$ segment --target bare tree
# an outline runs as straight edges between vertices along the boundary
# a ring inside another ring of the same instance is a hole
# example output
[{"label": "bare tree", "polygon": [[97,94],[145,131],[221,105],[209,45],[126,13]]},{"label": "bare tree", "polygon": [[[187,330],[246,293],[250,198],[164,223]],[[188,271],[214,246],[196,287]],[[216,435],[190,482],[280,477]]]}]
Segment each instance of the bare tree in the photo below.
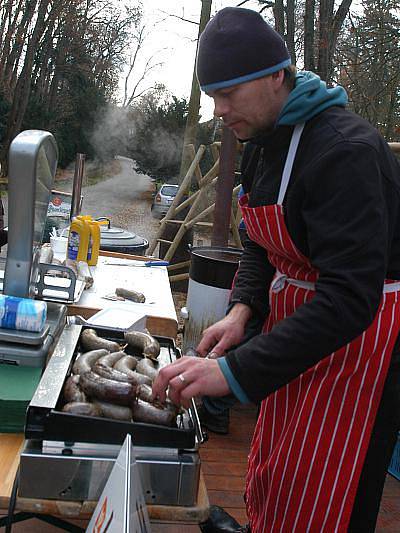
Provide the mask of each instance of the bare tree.
[{"label": "bare tree", "polygon": [[125,76],[124,83],[124,88],[123,107],[129,107],[134,101],[158,86],[154,83],[143,87],[143,83],[151,72],[162,65],[163,61],[156,61],[156,59],[165,48],[162,49],[149,56],[139,71],[138,59],[146,44],[146,40],[154,30],[154,25],[150,30],[143,22],[141,17],[135,26],[135,30],[132,39],[133,48],[128,61],[128,70]]},{"label": "bare tree", "polygon": [[336,53],[337,69],[337,81],[346,87],[350,98],[350,103],[354,110],[373,124],[387,140],[398,140],[400,136],[399,126],[400,122],[400,72],[398,67],[400,60],[400,46],[398,37],[400,30],[400,20],[395,14],[400,6],[399,0],[365,0],[363,13],[349,17],[349,22],[344,33],[339,42]]},{"label": "bare tree", "polygon": [[41,113],[36,113],[36,127],[51,126],[55,128],[73,114],[77,114],[76,100],[83,85],[92,94],[103,95],[102,98],[111,98],[117,86],[119,72],[125,59],[126,44],[130,37],[130,33],[140,14],[140,3],[136,0],[128,0],[129,5],[119,5],[111,0],[19,0],[5,0],[0,2],[0,98],[6,102],[9,111],[2,129],[0,160],[4,163],[10,142],[21,128],[31,101]]}]

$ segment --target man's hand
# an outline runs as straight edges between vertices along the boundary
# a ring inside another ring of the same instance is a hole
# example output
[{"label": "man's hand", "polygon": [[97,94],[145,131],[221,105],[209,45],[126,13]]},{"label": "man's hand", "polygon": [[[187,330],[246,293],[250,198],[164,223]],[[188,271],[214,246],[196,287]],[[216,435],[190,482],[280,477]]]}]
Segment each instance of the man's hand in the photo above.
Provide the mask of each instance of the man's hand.
[{"label": "man's hand", "polygon": [[189,408],[191,399],[195,396],[209,395],[210,396],[223,396],[230,393],[230,389],[226,380],[216,361],[195,357],[190,357],[184,356],[173,363],[162,368],[153,384],[153,397],[165,402],[167,390],[168,388],[168,396],[174,404]]},{"label": "man's hand", "polygon": [[209,327],[203,332],[201,340],[196,349],[200,355],[204,356],[210,352],[214,358],[222,355],[233,346],[240,343],[244,335],[245,326],[252,313],[251,308],[244,304],[238,303],[232,309],[228,315],[218,322]]}]

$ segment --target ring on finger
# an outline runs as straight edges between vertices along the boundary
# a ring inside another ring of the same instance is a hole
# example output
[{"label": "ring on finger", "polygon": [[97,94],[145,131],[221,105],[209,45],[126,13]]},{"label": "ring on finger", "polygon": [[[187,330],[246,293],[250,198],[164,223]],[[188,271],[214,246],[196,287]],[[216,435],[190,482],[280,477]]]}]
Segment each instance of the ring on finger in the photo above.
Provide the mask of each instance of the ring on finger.
[{"label": "ring on finger", "polygon": [[180,374],[176,377],[178,377],[182,383],[186,383],[186,380],[184,376],[182,375],[184,374]]},{"label": "ring on finger", "polygon": [[218,357],[218,354],[215,352],[212,351],[207,354],[206,359],[214,359]]}]

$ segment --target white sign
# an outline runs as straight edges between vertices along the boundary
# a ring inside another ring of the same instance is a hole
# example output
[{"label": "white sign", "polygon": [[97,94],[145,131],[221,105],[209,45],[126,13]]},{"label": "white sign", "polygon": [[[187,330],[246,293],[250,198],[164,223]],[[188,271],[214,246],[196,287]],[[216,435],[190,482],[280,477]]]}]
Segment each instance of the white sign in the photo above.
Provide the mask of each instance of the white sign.
[{"label": "white sign", "polygon": [[128,433],[118,456],[86,531],[92,533],[147,533],[151,532],[149,519],[142,488],[138,466],[134,457],[131,441],[131,437]]},{"label": "white sign", "polygon": [[47,216],[51,217],[58,216],[69,220],[71,209],[71,195],[65,194],[61,192],[52,190],[47,213]]}]

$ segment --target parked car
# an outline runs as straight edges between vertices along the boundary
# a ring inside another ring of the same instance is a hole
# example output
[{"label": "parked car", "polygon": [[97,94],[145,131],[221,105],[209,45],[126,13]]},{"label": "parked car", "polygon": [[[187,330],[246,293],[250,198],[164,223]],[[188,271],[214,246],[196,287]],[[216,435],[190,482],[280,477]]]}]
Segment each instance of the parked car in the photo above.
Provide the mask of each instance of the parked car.
[{"label": "parked car", "polygon": [[177,193],[180,186],[173,184],[163,184],[155,195],[151,208],[152,215],[155,217],[160,217],[165,216]]}]

